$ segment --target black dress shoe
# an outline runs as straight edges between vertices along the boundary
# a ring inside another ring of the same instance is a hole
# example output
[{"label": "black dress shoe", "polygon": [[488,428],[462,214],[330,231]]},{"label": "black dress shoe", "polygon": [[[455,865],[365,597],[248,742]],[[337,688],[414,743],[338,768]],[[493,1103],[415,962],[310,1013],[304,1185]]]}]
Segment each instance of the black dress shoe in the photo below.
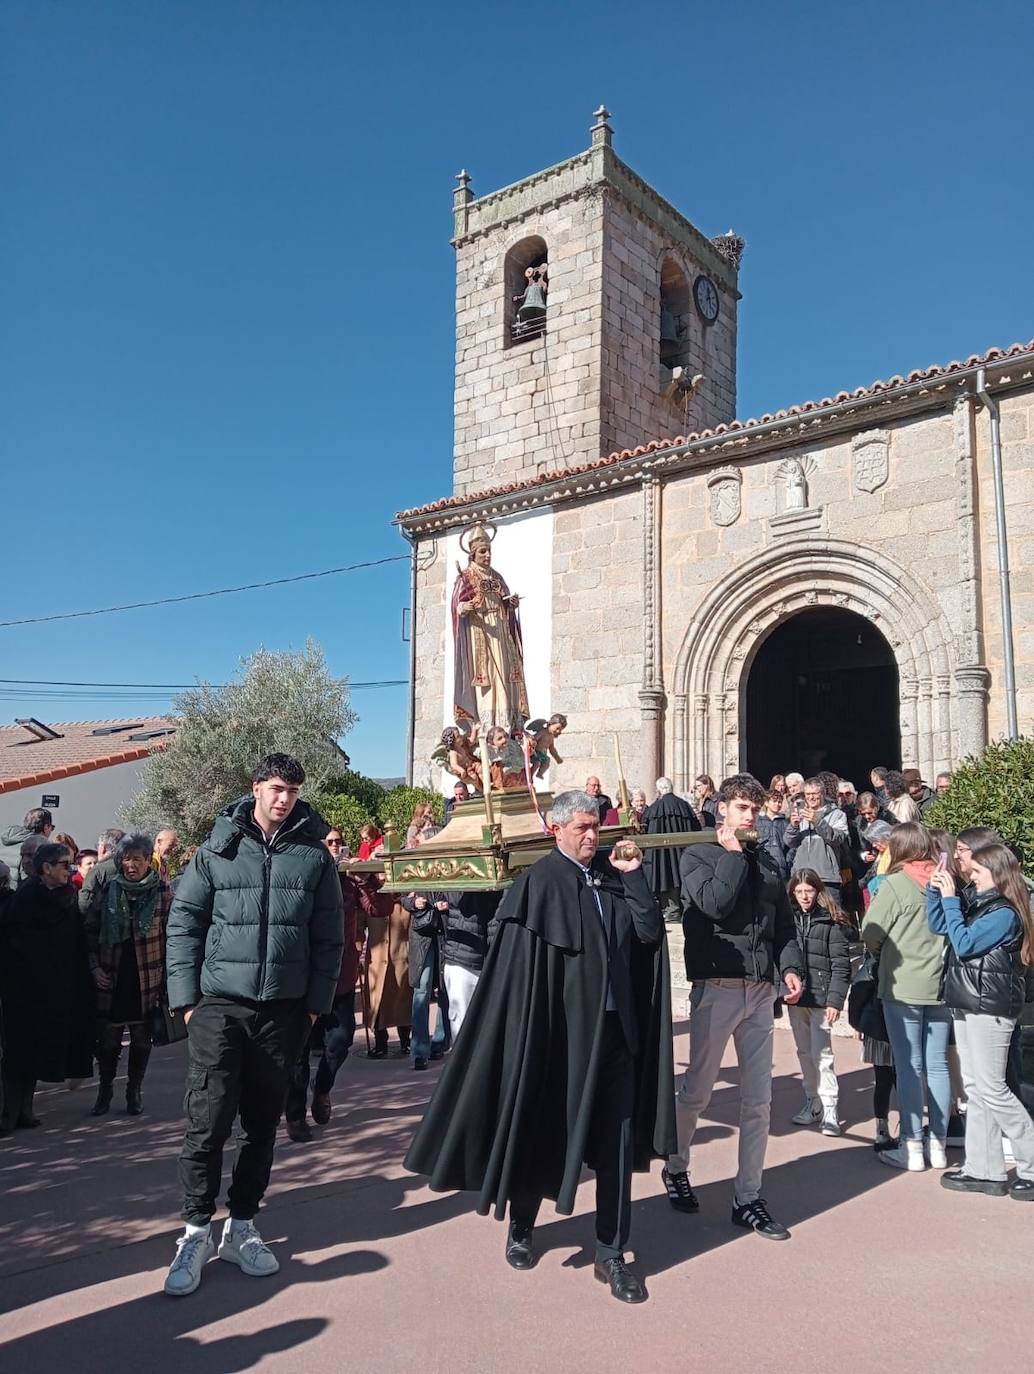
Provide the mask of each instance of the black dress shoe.
[{"label": "black dress shoe", "polygon": [[98,1089],[98,1095],[90,1114],[93,1116],[100,1116],[105,1114],[109,1111],[113,1095],[113,1091],[111,1085],[102,1083]]},{"label": "black dress shoe", "polygon": [[307,1143],[312,1141],[313,1137],[311,1129],[305,1119],[299,1120],[287,1120],[286,1125],[287,1133],[290,1139],[297,1143]]},{"label": "black dress shoe", "polygon": [[528,1270],[535,1266],[536,1258],[533,1247],[533,1229],[511,1221],[509,1229],[505,1253],[506,1262],[513,1268],[519,1270]]},{"label": "black dress shoe", "polygon": [[1034,1201],[1034,1180],[1017,1177],[1008,1187],[1009,1195],[1016,1200],[1025,1201]]},{"label": "black dress shoe", "polygon": [[417,1071],[426,1070],[428,1066],[428,1061],[426,1058],[419,1056],[415,1056],[413,1060],[413,1068]]},{"label": "black dress shoe", "polygon": [[1009,1189],[1007,1181],[982,1179],[969,1175],[962,1170],[953,1170],[941,1175],[940,1182],[942,1187],[952,1191],[981,1193],[991,1196],[1005,1196]]},{"label": "black dress shoe", "polygon": [[612,1295],[620,1301],[631,1304],[646,1302],[648,1296],[645,1285],[628,1267],[622,1257],[594,1262],[594,1277],[599,1281],[609,1284]]},{"label": "black dress shoe", "polygon": [[313,1097],[311,1109],[312,1118],[315,1123],[322,1126],[328,1124],[331,1117],[331,1100],[329,1094],[316,1093]]},{"label": "black dress shoe", "polygon": [[733,1224],[747,1229],[751,1229],[763,1237],[775,1240],[783,1240],[791,1238],[787,1228],[772,1218],[763,1199],[759,1199],[738,1207],[734,1206],[731,1218]]},{"label": "black dress shoe", "polygon": [[142,1114],[143,1110],[141,1089],[135,1086],[131,1088],[127,1086],[126,1103],[126,1110],[127,1114],[136,1116]]},{"label": "black dress shoe", "polygon": [[32,1129],[41,1126],[41,1119],[33,1114],[21,1113],[16,1119],[14,1123],[15,1129]]}]

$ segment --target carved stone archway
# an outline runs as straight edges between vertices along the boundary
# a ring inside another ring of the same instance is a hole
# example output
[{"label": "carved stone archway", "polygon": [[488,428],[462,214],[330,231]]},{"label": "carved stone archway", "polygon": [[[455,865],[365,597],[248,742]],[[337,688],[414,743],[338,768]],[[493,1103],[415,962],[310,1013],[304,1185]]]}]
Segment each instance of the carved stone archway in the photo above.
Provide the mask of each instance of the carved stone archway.
[{"label": "carved stone archway", "polygon": [[[842,541],[788,538],[736,567],[703,599],[688,628],[675,666],[672,691],[673,708],[669,753],[676,789],[687,792],[695,775],[705,771],[717,779],[743,767],[744,752],[741,730],[747,674],[758,644],[771,629],[799,611],[814,606],[843,607],[872,621],[891,644],[899,670],[902,759],[931,778],[959,755],[959,690],[967,690],[961,673],[956,676],[953,645],[948,622],[930,592],[901,567],[862,547]],[[964,748],[983,747],[977,735],[987,727],[974,723]]]}]

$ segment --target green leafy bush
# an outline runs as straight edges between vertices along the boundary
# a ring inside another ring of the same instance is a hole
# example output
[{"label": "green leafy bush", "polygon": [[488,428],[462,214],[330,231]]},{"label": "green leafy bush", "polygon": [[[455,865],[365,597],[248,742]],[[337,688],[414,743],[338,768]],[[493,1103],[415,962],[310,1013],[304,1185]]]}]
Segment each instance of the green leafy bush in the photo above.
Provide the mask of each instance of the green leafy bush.
[{"label": "green leafy bush", "polygon": [[444,808],[444,800],[441,794],[426,788],[400,785],[385,793],[382,798],[378,813],[382,830],[388,822],[393,822],[398,831],[400,843],[404,844],[407,829],[412,819],[413,811],[418,804],[428,802],[432,804],[434,816],[438,825],[442,823]]},{"label": "green leafy bush", "polygon": [[328,824],[342,831],[353,856],[357,855],[360,842],[360,830],[363,825],[374,821],[374,816],[355,797],[344,792],[318,791],[309,795],[308,801],[323,817]]},{"label": "green leafy bush", "polygon": [[353,798],[362,805],[370,817],[376,817],[385,794],[385,790],[379,783],[351,769],[346,769],[327,780],[321,791],[328,794],[345,794]]},{"label": "green leafy bush", "polygon": [[949,791],[924,813],[924,822],[947,829],[955,834],[968,827],[980,825],[994,829],[1022,855],[1025,868],[1034,868],[1034,738],[1022,737],[1013,741],[998,741],[990,745],[981,757],[967,760],[956,770]]}]

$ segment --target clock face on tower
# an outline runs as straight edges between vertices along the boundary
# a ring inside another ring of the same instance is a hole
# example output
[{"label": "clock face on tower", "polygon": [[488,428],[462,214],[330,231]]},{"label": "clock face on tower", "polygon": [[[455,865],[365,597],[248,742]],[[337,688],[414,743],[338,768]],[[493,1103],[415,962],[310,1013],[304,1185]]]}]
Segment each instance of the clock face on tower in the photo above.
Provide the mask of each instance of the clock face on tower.
[{"label": "clock face on tower", "polygon": [[701,316],[707,324],[713,324],[717,319],[719,312],[719,298],[717,289],[714,283],[705,275],[700,275],[694,280],[693,293],[696,306]]}]

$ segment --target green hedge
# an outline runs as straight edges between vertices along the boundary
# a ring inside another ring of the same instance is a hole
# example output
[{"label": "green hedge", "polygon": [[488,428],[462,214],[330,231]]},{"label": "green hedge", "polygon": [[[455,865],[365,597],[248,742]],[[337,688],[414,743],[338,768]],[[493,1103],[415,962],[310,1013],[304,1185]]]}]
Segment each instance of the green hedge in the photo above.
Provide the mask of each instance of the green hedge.
[{"label": "green hedge", "polygon": [[368,810],[352,796],[345,793],[321,792],[312,793],[308,800],[330,825],[341,830],[350,848],[352,855],[357,855],[360,842],[359,831],[363,825],[375,820]]},{"label": "green hedge", "polygon": [[426,788],[400,785],[385,793],[382,799],[378,814],[382,830],[389,820],[394,823],[398,831],[400,843],[404,844],[407,829],[411,821],[414,809],[419,803],[431,802],[436,822],[440,825],[443,819],[444,799],[441,794]]},{"label": "green hedge", "polygon": [[947,829],[954,834],[971,826],[986,826],[996,831],[1021,854],[1025,868],[1034,868],[1034,738],[1022,737],[1013,741],[998,741],[989,746],[981,757],[964,761],[955,772],[949,791],[924,813],[924,822]]}]

